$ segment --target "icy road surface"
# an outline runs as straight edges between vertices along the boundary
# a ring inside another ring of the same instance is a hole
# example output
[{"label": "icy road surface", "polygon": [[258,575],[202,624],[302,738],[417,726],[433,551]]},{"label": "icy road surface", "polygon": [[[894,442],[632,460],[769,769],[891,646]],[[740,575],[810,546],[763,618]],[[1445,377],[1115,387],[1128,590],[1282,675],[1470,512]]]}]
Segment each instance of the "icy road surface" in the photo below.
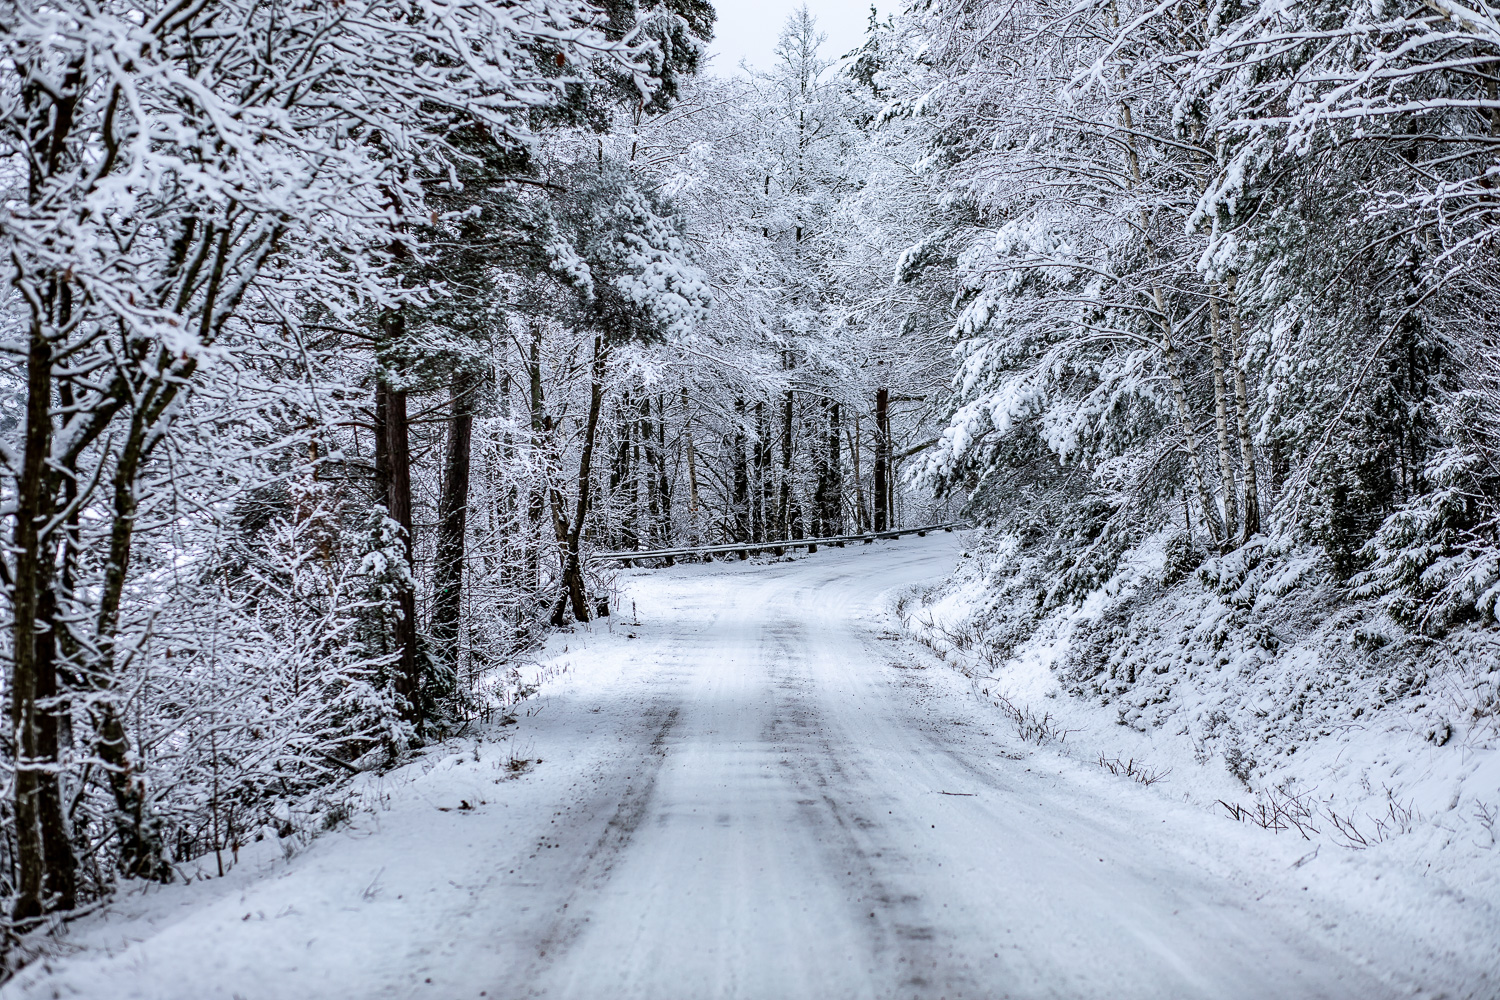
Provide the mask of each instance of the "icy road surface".
[{"label": "icy road surface", "polygon": [[[771,566],[722,563],[627,575],[620,614],[590,631],[556,637],[542,661],[555,673],[516,723],[446,747],[364,788],[372,811],[285,861],[271,839],[247,847],[229,877],[123,895],[106,914],[77,924],[62,955],[32,965],[2,995],[116,998],[575,998],[579,1000],[837,1000],[841,998],[1357,998],[1484,995],[1484,927],[1443,954],[1366,913],[1291,864],[1307,846],[1235,825],[1164,795],[1017,741],[1013,728],[946,669],[898,640],[884,611],[891,589],[943,576],[958,553],[957,535],[839,549]],[[533,762],[513,776],[511,757]],[[1444,990],[1434,968],[1460,986]]]}]

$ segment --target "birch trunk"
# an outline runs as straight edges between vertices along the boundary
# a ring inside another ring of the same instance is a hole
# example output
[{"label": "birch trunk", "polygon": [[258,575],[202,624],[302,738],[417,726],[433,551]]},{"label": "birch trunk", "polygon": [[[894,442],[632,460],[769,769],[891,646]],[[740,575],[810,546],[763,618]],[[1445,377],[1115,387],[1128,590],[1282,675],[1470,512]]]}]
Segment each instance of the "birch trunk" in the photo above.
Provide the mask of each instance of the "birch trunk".
[{"label": "birch trunk", "polygon": [[544,399],[540,354],[541,328],[540,323],[534,323],[526,360],[527,364],[531,430],[530,445],[533,460],[541,459],[528,501],[528,526],[530,533],[528,576],[533,591],[540,602],[541,574],[542,521],[547,512],[545,489],[549,469],[547,457]]},{"label": "birch trunk", "polygon": [[1231,273],[1226,281],[1230,300],[1230,322],[1229,341],[1235,384],[1236,419],[1245,485],[1245,512],[1242,541],[1246,541],[1261,530],[1260,510],[1255,449],[1250,427],[1250,418],[1244,359],[1242,350],[1243,338],[1236,291],[1236,276]]},{"label": "birch trunk", "polygon": [[1228,407],[1225,368],[1225,354],[1221,334],[1220,312],[1217,286],[1211,285],[1209,302],[1215,400],[1215,421],[1221,480],[1224,529],[1223,547],[1227,549],[1232,546],[1237,530],[1238,495],[1231,456],[1230,435],[1228,424]]},{"label": "birch trunk", "polygon": [[1222,544],[1216,506],[1201,459],[1199,444],[1192,421],[1174,342],[1172,323],[1166,312],[1165,305],[1159,287],[1154,287],[1152,293],[1164,334],[1163,347],[1165,359],[1184,438],[1184,443],[1197,489],[1205,527],[1215,544]]},{"label": "birch trunk", "polygon": [[[1163,351],[1193,475],[1197,488],[1205,526],[1216,545],[1222,545],[1217,507],[1204,470],[1174,342],[1173,324],[1166,310],[1164,299],[1158,284],[1152,284],[1151,294],[1164,334]],[[1132,111],[1128,103],[1121,101],[1120,106],[1120,120],[1126,131],[1126,154],[1132,189],[1141,185],[1142,175],[1134,134]],[[1153,261],[1157,258],[1157,250],[1150,234],[1150,215],[1143,206],[1140,210],[1142,235]],[[1118,27],[1117,14],[1112,7],[1112,14]]]}]

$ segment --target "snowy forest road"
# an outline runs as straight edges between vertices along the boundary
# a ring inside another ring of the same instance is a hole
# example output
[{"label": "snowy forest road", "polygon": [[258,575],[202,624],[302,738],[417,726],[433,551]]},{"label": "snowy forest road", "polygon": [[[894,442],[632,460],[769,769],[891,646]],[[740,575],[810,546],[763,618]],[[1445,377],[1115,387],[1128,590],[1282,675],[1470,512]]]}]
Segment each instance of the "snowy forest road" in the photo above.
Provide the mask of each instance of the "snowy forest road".
[{"label": "snowy forest road", "polygon": [[894,585],[938,578],[957,557],[951,539],[825,553],[795,564],[685,575],[664,586],[647,619],[670,623],[639,656],[658,665],[660,762],[621,811],[607,859],[596,860],[597,878],[570,897],[567,919],[551,929],[529,974],[540,996],[674,998],[997,997],[1329,997],[1382,995],[1382,989],[1341,960],[1298,943],[1298,933],[1160,848],[1097,822],[1102,803],[1079,800],[1076,789],[1001,755],[981,719],[912,680],[892,646],[897,637],[876,627],[882,595]]},{"label": "snowy forest road", "polygon": [[[1398,995],[1378,965],[1327,943],[1325,935],[1239,880],[1209,870],[1192,848],[1204,825],[1176,828],[1169,804],[1119,779],[1079,780],[1048,752],[1027,752],[1002,721],[955,677],[905,647],[882,609],[892,587],[941,577],[958,555],[957,535],[834,550],[766,566],[718,563],[626,577],[622,611],[634,601],[641,623],[558,637],[560,673],[517,724],[429,756],[415,778],[388,777],[372,816],[320,839],[289,861],[246,858],[231,876],[124,898],[111,917],[76,931],[77,953],[25,971],[2,995],[182,998],[339,997],[828,1000],[839,998],[1374,998]],[[534,763],[516,778],[508,775],[519,752]]]}]

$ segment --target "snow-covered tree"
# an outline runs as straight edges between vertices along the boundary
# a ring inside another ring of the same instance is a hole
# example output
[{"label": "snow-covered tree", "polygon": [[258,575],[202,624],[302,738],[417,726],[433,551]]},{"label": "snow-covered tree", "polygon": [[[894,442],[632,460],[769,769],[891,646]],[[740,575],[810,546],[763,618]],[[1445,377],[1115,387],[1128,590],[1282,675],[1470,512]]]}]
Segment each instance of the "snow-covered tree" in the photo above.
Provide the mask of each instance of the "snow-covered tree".
[{"label": "snow-covered tree", "polygon": [[[171,459],[174,427],[195,405],[196,389],[217,370],[279,364],[296,370],[312,330],[351,327],[362,315],[426,293],[390,280],[408,226],[425,217],[422,178],[451,171],[463,155],[450,140],[455,120],[473,121],[506,145],[525,141],[534,112],[559,98],[572,79],[598,72],[625,73],[648,98],[652,83],[634,38],[610,41],[594,28],[594,9],[560,0],[514,3],[368,2],[333,5],[18,3],[0,13],[5,68],[0,90],[7,210],[0,226],[16,318],[8,351],[25,362],[12,387],[24,413],[4,454],[14,521],[6,589],[12,616],[10,681],[17,845],[14,912],[23,921],[75,902],[76,845],[62,806],[61,741],[81,710],[93,735],[87,754],[112,794],[121,872],[160,879],[170,874],[140,747],[126,730],[121,709],[151,630],[136,608],[161,600],[136,539],[163,526],[143,517]],[[411,718],[414,688],[409,669],[395,676],[396,705]]]}]

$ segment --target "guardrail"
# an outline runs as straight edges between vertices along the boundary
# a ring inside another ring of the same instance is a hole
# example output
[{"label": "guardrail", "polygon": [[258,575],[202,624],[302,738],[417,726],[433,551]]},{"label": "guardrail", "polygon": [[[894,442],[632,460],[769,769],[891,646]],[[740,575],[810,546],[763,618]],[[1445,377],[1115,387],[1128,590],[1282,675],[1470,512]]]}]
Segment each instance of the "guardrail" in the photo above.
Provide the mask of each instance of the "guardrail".
[{"label": "guardrail", "polygon": [[844,546],[851,542],[872,543],[878,539],[898,539],[904,535],[924,536],[931,531],[950,531],[967,526],[960,522],[944,523],[861,534],[745,543],[737,543],[627,552],[594,553],[590,560],[597,563],[615,563],[628,568],[640,562],[677,558],[711,556],[723,554],[738,554],[741,559],[764,552],[775,552],[779,554],[789,549],[803,548],[814,549],[820,545]]}]

